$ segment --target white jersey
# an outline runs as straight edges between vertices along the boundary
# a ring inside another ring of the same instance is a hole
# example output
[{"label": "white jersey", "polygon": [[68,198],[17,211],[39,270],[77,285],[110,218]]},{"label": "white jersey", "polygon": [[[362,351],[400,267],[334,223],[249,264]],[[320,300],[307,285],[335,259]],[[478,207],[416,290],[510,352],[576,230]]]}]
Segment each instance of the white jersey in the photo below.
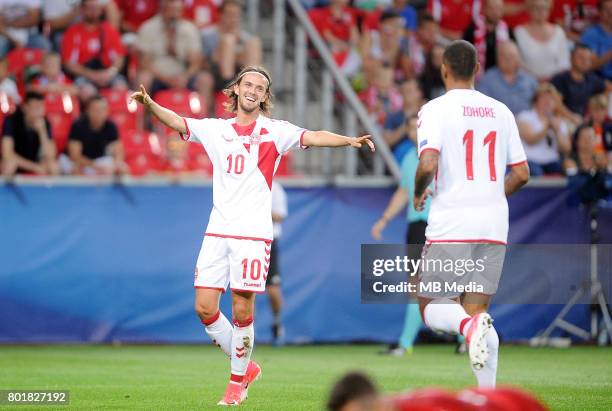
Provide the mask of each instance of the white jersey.
[{"label": "white jersey", "polygon": [[468,89],[454,89],[422,106],[418,120],[418,141],[419,157],[426,149],[440,152],[426,234],[428,242],[479,242],[506,243],[508,231],[508,207],[504,187],[506,167],[520,164],[526,161],[514,116],[504,104],[477,91]]},{"label": "white jersey", "polygon": [[270,241],[274,238],[271,214],[271,194],[272,180],[282,155],[293,148],[301,146],[301,139],[306,130],[285,121],[274,120],[261,115],[249,126],[239,126],[234,118],[226,120],[209,118],[203,119],[185,118],[187,133],[181,138],[195,142],[200,142],[204,147],[213,165],[213,205],[205,235],[220,237]]}]

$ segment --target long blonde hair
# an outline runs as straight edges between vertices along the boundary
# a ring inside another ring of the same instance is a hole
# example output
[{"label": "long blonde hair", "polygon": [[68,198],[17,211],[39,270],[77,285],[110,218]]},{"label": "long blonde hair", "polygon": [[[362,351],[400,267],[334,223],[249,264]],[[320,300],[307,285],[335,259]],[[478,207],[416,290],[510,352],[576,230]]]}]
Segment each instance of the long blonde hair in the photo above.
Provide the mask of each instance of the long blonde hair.
[{"label": "long blonde hair", "polygon": [[238,108],[238,96],[234,91],[234,86],[239,85],[244,75],[250,72],[255,72],[264,76],[268,81],[268,85],[266,91],[266,98],[261,102],[259,107],[261,112],[264,114],[269,115],[273,107],[272,99],[274,97],[271,90],[271,76],[263,66],[249,65],[244,67],[228,85],[223,91],[223,94],[229,98],[229,102],[224,103],[225,110],[232,113],[236,113]]}]

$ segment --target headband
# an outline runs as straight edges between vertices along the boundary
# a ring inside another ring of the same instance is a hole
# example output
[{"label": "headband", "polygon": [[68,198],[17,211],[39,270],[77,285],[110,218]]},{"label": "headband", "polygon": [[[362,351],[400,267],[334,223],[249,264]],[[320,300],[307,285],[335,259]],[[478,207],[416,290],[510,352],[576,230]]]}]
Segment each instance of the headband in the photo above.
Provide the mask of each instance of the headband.
[{"label": "headband", "polygon": [[243,77],[247,74],[251,74],[251,73],[260,75],[261,76],[265,79],[268,84],[268,86],[270,85],[270,81],[268,77],[260,72],[255,70],[250,70],[243,73],[243,74],[239,76],[236,82],[238,83],[241,79]]}]

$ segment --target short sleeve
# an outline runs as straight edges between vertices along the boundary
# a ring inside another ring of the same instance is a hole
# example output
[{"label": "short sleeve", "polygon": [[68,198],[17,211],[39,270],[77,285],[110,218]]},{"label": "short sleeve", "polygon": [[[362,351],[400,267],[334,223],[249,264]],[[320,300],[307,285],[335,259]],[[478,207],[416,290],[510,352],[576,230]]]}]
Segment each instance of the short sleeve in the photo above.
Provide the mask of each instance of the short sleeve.
[{"label": "short sleeve", "polygon": [[581,38],[581,42],[583,43],[598,55],[601,55],[602,53],[601,49],[597,46],[599,45],[598,39],[597,26],[592,26],[585,30]]},{"label": "short sleeve", "polygon": [[2,137],[8,136],[13,137],[13,125],[12,116],[7,116],[4,120],[2,128]]},{"label": "short sleeve", "polygon": [[184,141],[196,142],[200,142],[208,152],[212,144],[216,139],[217,136],[221,135],[223,131],[222,127],[224,120],[213,118],[196,119],[183,117],[186,130],[186,134],[179,134]]},{"label": "short sleeve", "polygon": [[119,138],[118,133],[118,129],[116,125],[113,121],[109,120],[108,123],[108,133],[106,137],[106,138],[109,143],[117,141]]},{"label": "short sleeve", "polygon": [[507,109],[507,118],[509,134],[508,141],[506,164],[509,166],[519,165],[527,160],[521,140],[518,129],[517,124],[511,112]]},{"label": "short sleeve", "polygon": [[70,141],[80,141],[83,139],[81,138],[82,134],[79,126],[81,121],[77,120],[72,123],[72,124],[70,128],[68,139]]},{"label": "short sleeve", "polygon": [[304,133],[308,130],[294,125],[286,121],[278,120],[273,120],[274,127],[273,138],[279,153],[283,154],[295,148],[309,148],[301,143]]},{"label": "short sleeve", "polygon": [[440,117],[436,118],[436,106],[427,103],[421,110],[418,115],[417,126],[418,156],[420,157],[423,152],[427,150],[434,150],[440,152],[442,139],[441,132],[439,125],[440,123]]}]

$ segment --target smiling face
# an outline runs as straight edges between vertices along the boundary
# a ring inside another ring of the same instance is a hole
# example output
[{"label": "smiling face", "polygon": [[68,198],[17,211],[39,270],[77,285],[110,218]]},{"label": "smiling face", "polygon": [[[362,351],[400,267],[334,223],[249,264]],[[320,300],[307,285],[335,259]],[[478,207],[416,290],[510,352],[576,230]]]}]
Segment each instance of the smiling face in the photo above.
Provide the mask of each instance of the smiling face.
[{"label": "smiling face", "polygon": [[268,94],[268,80],[261,74],[252,72],[244,75],[238,84],[234,85],[234,93],[236,93],[238,97],[238,109],[245,113],[249,114],[260,109],[260,105],[264,102]]}]

